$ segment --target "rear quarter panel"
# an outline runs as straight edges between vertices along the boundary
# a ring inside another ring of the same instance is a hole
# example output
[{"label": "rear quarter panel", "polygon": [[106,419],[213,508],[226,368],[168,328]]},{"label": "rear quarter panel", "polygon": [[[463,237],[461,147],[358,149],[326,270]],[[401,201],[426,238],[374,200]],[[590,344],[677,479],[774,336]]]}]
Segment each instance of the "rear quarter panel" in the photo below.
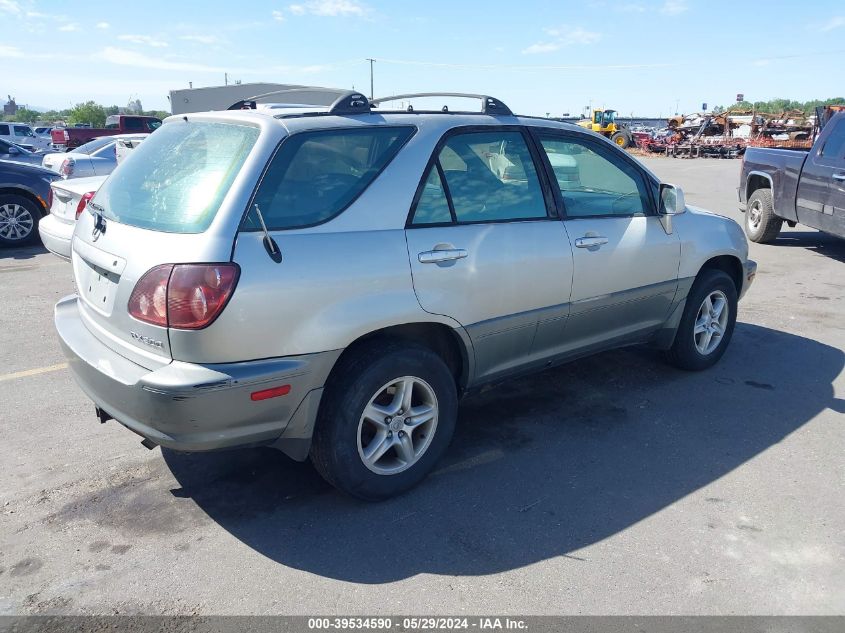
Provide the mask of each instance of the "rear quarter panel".
[{"label": "rear quarter panel", "polygon": [[745,155],[742,174],[743,200],[747,201],[753,191],[749,185],[752,176],[757,175],[767,176],[771,183],[774,209],[776,215],[786,220],[797,221],[796,209],[795,205],[798,183],[803,165],[807,155],[805,151],[797,150],[758,148],[749,148]]}]

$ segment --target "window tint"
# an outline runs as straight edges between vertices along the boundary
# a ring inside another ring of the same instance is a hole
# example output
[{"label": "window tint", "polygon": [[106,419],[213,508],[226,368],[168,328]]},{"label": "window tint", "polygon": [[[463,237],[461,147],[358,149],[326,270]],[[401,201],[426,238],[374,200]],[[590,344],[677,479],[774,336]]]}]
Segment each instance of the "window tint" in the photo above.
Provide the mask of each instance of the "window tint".
[{"label": "window tint", "polygon": [[845,159],[845,121],[839,121],[837,125],[832,131],[823,148],[822,156],[837,159]]},{"label": "window tint", "polygon": [[10,127],[7,125],[0,125],[0,135],[6,136],[10,135]]},{"label": "window tint", "polygon": [[[413,132],[413,128],[368,127],[360,129],[331,130],[296,134],[285,140],[264,175],[254,200],[259,207],[268,228],[277,230],[308,226],[324,222],[341,212],[361,194],[392,159]],[[257,229],[260,225],[252,207],[245,223],[245,228]],[[150,139],[161,133],[157,131]]]},{"label": "window tint", "polygon": [[124,119],[124,129],[127,131],[145,131],[144,120],[132,117],[128,117]]},{"label": "window tint", "polygon": [[577,139],[542,138],[541,143],[548,157],[563,199],[565,210],[568,217],[587,217],[609,215],[628,216],[647,213],[650,202],[645,182],[638,170],[622,157],[614,155],[612,150],[594,149],[592,143],[584,143]]},{"label": "window tint", "polygon": [[132,160],[127,160],[110,176],[97,193],[97,204],[106,218],[125,224],[164,232],[183,233],[199,233],[208,228],[259,135],[258,129],[241,125],[199,122],[184,122],[180,120],[163,127],[133,150]]},{"label": "window tint", "polygon": [[77,153],[81,153],[90,155],[106,146],[115,142],[113,138],[107,136],[94,139],[78,147],[73,151]]},{"label": "window tint", "polygon": [[443,223],[448,223],[452,221],[449,205],[441,180],[439,173],[435,165],[431,170],[428,178],[425,183],[415,211],[413,221],[413,225],[421,225]]},{"label": "window tint", "polygon": [[457,134],[450,137],[438,156],[457,222],[495,221],[542,218],[547,217],[546,206],[533,160],[524,138],[519,131],[494,131]]},{"label": "window tint", "polygon": [[14,130],[14,135],[17,137],[23,137],[34,136],[34,135],[30,128],[25,126],[13,126]]}]

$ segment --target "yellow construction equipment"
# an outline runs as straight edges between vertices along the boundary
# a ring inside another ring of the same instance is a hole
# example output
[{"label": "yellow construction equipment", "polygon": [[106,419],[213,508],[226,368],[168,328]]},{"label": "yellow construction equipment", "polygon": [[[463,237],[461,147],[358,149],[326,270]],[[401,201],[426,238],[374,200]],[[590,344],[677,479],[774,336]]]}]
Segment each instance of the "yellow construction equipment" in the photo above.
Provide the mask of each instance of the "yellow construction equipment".
[{"label": "yellow construction equipment", "polygon": [[611,109],[603,110],[593,110],[592,119],[584,119],[577,122],[577,125],[591,130],[608,138],[618,146],[623,149],[633,145],[633,138],[629,129],[626,124],[620,124],[616,122],[616,111]]}]

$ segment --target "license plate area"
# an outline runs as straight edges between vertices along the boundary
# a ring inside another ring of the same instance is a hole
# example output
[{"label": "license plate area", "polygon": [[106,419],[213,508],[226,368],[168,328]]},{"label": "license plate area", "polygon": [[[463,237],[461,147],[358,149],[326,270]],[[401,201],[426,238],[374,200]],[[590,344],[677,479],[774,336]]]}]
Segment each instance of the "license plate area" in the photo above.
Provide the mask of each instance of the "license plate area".
[{"label": "license plate area", "polygon": [[116,272],[109,272],[79,257],[79,273],[77,277],[77,286],[79,294],[91,308],[107,316],[111,314],[120,277]]}]

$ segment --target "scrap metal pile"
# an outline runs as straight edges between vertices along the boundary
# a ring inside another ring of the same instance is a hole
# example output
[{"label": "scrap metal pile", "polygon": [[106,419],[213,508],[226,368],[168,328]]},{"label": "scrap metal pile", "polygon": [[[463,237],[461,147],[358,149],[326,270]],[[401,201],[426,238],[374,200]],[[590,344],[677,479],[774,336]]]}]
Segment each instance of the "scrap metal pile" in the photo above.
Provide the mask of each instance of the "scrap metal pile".
[{"label": "scrap metal pile", "polygon": [[799,111],[787,111],[777,114],[732,111],[723,113],[698,113],[669,118],[666,129],[649,135],[640,135],[636,138],[638,146],[644,151],[676,157],[705,157],[734,158],[742,155],[748,146],[772,147],[787,147],[801,149],[812,147],[816,118]]}]

